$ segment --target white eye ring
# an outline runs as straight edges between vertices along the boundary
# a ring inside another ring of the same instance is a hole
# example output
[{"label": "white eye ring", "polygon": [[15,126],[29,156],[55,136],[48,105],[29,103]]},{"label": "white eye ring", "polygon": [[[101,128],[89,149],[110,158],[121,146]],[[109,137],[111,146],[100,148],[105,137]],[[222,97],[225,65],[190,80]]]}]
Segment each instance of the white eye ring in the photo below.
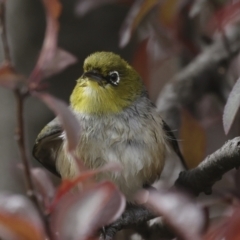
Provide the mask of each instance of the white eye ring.
[{"label": "white eye ring", "polygon": [[112,84],[117,86],[118,85],[120,81],[120,77],[118,72],[116,71],[111,71],[109,74],[109,79]]}]

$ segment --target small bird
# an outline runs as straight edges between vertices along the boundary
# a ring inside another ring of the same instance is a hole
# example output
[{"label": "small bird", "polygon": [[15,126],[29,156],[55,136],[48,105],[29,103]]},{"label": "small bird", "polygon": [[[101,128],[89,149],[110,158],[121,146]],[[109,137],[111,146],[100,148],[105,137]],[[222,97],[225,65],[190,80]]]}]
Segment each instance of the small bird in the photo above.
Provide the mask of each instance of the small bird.
[{"label": "small bird", "polygon": [[[97,176],[97,180],[107,179],[113,181],[119,188],[126,197],[127,201],[131,202],[134,193],[143,187],[151,185],[154,181],[158,179],[163,169],[167,151],[174,150],[184,165],[184,160],[179,149],[178,144],[170,129],[162,119],[155,106],[150,100],[142,80],[137,71],[118,55],[111,52],[96,52],[87,57],[84,62],[83,71],[83,75],[79,78],[70,98],[70,107],[80,123],[81,129],[81,134],[76,154],[84,163],[89,168],[94,169],[102,166],[110,162],[116,162],[122,164],[123,170],[119,173],[102,173]],[[58,118],[55,118],[43,128],[36,140],[33,151],[34,157],[48,169],[57,175],[63,178],[74,178],[78,173],[75,163],[66,150],[66,140]]]}]

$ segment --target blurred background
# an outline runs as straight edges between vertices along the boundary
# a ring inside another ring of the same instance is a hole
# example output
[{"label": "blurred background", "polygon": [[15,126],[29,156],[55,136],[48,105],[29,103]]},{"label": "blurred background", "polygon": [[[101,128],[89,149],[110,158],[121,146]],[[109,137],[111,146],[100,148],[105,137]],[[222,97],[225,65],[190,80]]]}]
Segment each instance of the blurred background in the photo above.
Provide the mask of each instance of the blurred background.
[{"label": "blurred background", "polygon": [[[82,65],[85,58],[94,51],[112,51],[119,54],[133,65],[140,73],[149,91],[151,99],[158,105],[161,98],[161,91],[171,79],[190,63],[219,37],[221,30],[237,21],[240,9],[238,1],[216,0],[209,1],[167,0],[158,1],[150,0],[81,0],[61,0],[62,7],[58,45],[77,57],[78,62],[52,77],[46,79],[49,85],[48,91],[59,98],[67,102],[77,79],[82,73]],[[194,167],[208,154],[220,147],[226,139],[233,137],[239,133],[237,124],[234,125],[229,135],[225,136],[222,124],[222,117],[223,109],[229,93],[238,76],[238,56],[231,63],[221,69],[216,69],[218,77],[212,88],[195,101],[181,106],[181,123],[178,128],[173,130],[177,137],[190,167]],[[44,9],[41,0],[7,0],[7,29],[13,61],[18,71],[28,76],[36,63],[43,42],[46,24]],[[22,173],[18,166],[20,161],[14,135],[16,120],[14,95],[8,89],[0,88],[0,150],[1,154],[0,163],[0,190],[8,190],[20,193],[24,188]],[[54,115],[45,105],[33,97],[27,99],[25,107],[26,133],[30,153],[37,135],[46,123],[53,119]],[[203,83],[214,80],[207,76],[199,80]],[[31,164],[37,166],[38,164],[31,155]],[[169,171],[173,172],[172,168],[162,177],[169,178]]]}]

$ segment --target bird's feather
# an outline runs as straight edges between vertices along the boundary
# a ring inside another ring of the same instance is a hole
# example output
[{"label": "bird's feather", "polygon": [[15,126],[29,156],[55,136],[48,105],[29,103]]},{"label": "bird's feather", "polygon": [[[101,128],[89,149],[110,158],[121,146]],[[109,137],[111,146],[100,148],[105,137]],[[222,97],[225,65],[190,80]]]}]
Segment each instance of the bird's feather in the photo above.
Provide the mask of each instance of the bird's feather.
[{"label": "bird's feather", "polygon": [[37,160],[46,168],[51,172],[56,175],[60,177],[60,175],[57,170],[56,167],[56,161],[58,153],[58,150],[62,144],[63,141],[61,136],[63,131],[59,122],[57,118],[55,118],[55,119],[45,126],[45,128],[41,131],[36,140],[35,144],[33,148],[33,155],[35,158]]}]

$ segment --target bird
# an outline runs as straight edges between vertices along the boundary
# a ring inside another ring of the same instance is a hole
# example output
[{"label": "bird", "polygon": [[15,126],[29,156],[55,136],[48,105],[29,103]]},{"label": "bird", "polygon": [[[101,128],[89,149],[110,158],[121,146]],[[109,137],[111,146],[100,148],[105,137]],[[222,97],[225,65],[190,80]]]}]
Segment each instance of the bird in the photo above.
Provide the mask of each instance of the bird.
[{"label": "bird", "polygon": [[[81,134],[76,152],[76,156],[84,162],[85,166],[91,169],[95,169],[112,162],[116,162],[122,165],[122,172],[107,172],[101,173],[96,176],[96,181],[109,180],[116,184],[120,190],[125,196],[127,201],[132,202],[137,191],[154,183],[160,176],[163,169],[167,153],[172,151],[177,154],[184,166],[186,166],[184,159],[180,151],[177,140],[168,126],[162,118],[155,105],[150,99],[144,83],[137,71],[126,61],[118,55],[112,52],[106,52],[102,51],[93,53],[86,58],[83,65],[83,74],[77,81],[76,85],[70,97],[70,105],[69,107],[76,117],[81,127]],[[64,179],[70,179],[76,177],[79,173],[75,162],[66,149],[66,139],[58,117],[46,125],[37,137],[33,150],[33,156],[51,172]]]}]

